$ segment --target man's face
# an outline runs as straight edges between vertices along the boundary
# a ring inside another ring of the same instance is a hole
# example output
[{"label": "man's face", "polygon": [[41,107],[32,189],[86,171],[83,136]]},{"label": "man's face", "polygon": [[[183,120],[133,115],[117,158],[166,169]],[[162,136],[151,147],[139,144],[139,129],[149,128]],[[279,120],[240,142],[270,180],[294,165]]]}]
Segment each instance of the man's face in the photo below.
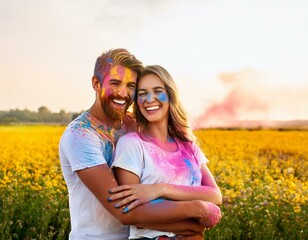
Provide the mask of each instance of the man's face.
[{"label": "man's face", "polygon": [[122,120],[127,110],[134,100],[136,87],[137,76],[136,72],[128,68],[124,67],[120,65],[116,65],[111,67],[109,72],[104,79],[101,88],[100,99],[102,106],[103,111],[104,111],[108,118],[115,121]]}]

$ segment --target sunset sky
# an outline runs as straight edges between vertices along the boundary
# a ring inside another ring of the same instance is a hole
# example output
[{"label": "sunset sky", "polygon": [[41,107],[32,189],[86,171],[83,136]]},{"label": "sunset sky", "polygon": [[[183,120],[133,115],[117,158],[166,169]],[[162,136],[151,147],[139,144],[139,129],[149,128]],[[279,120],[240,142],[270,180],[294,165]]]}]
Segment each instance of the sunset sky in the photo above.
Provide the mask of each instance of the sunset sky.
[{"label": "sunset sky", "polygon": [[194,126],[207,126],[241,120],[262,120],[266,121],[281,120],[308,119],[308,1],[300,0],[252,0],[248,1],[226,0],[160,0],[156,1],[146,0],[52,0],[0,0],[0,110],[19,109],[37,110],[42,105],[57,113],[61,109],[78,112],[89,108],[94,100],[94,92],[91,86],[91,79],[96,58],[103,52],[111,48],[124,47],[146,64],[159,64],[166,68],[176,81],[182,101]]}]

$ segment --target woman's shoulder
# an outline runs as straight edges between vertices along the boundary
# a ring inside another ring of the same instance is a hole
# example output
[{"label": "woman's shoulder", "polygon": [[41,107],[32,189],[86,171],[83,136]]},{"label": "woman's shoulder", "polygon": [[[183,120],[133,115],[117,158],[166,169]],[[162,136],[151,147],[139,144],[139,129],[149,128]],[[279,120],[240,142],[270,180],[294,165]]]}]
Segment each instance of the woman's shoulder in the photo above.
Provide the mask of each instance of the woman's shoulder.
[{"label": "woman's shoulder", "polygon": [[119,141],[139,141],[140,139],[139,135],[135,132],[131,132],[126,134],[121,137],[120,137]]}]

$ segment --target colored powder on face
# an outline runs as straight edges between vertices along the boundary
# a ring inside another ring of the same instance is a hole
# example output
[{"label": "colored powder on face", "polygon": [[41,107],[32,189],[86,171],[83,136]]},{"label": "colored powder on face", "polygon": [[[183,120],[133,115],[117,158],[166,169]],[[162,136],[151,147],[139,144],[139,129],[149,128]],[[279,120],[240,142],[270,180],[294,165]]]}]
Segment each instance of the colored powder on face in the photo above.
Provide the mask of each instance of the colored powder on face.
[{"label": "colored powder on face", "polygon": [[[110,79],[119,79],[120,77],[119,71],[118,70],[119,66],[115,67],[114,67],[110,69],[109,78]],[[122,74],[123,76],[123,73]]]},{"label": "colored powder on face", "polygon": [[125,73],[126,73],[126,69],[125,68],[121,66],[118,66],[116,67],[118,75],[120,78],[120,79],[124,79]]},{"label": "colored powder on face", "polygon": [[150,94],[149,92],[146,96],[146,98],[147,102],[151,102],[152,96],[151,92]]},{"label": "colored powder on face", "polygon": [[144,101],[144,97],[140,96],[138,96],[138,103],[141,105]]},{"label": "colored powder on face", "polygon": [[123,80],[126,82],[132,81],[133,79],[133,71],[127,68],[125,68],[124,77],[123,75]]},{"label": "colored powder on face", "polygon": [[131,99],[132,97],[131,101],[134,101],[135,97],[135,90],[132,94]]},{"label": "colored powder on face", "polygon": [[167,94],[163,92],[164,93],[159,93],[158,96],[159,101],[164,102],[168,102],[168,98]]},{"label": "colored powder on face", "polygon": [[104,87],[102,90],[101,96],[103,97],[105,95],[106,89]]}]

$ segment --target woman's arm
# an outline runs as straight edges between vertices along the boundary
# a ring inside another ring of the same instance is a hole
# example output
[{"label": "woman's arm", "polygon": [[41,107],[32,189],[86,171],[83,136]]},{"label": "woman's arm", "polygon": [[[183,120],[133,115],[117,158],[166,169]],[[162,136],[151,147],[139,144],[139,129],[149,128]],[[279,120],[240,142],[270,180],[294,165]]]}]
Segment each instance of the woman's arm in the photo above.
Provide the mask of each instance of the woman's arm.
[{"label": "woman's arm", "polygon": [[[172,200],[180,201],[191,200],[201,200],[211,202],[217,205],[221,205],[222,201],[222,197],[221,192],[213,176],[208,167],[204,164],[201,165],[202,177],[202,186],[188,186],[162,183],[158,184],[140,184],[136,185],[140,179],[136,175],[120,168],[115,168],[115,174],[120,184],[127,184],[111,189],[110,193],[117,193],[112,195],[109,199],[111,201],[122,199],[121,201],[117,203],[117,206],[120,207],[124,206],[130,203],[130,205],[126,207],[127,212],[128,211],[140,205],[151,201],[158,198],[164,198]],[[133,181],[127,180],[135,176],[137,181]]]},{"label": "woman's arm", "polygon": [[[208,211],[206,222],[201,221],[197,221],[191,218],[191,219],[179,220],[175,222],[164,222],[152,224],[145,223],[141,223],[133,224],[139,227],[156,230],[172,232],[183,235],[189,235],[202,234],[204,230],[205,226],[207,226],[210,228],[214,227],[219,221],[221,216],[219,207],[209,202],[204,202]],[[131,172],[117,167],[114,170],[114,174],[119,184],[129,184],[132,186],[144,186],[146,189],[146,186],[152,186],[145,184],[138,184],[140,180],[138,176]],[[150,205],[154,205],[158,203],[162,203],[164,200],[155,198],[155,195],[151,195],[151,188],[150,191],[146,191],[142,190],[145,194],[143,199]],[[123,208],[123,212],[127,212],[132,209],[127,206]],[[115,204],[116,208],[124,207],[119,205],[118,206],[119,202]],[[138,192],[138,189],[135,190]],[[159,210],[158,208],[155,209]]]},{"label": "woman's arm", "polygon": [[107,201],[109,195],[108,190],[117,186],[117,183],[112,172],[106,164],[103,164],[98,166],[77,171],[78,176],[104,207],[124,225],[130,225],[147,224],[152,225],[164,223],[177,223],[177,222],[189,219],[195,219],[205,227],[213,227],[219,222],[221,215],[219,207],[215,208],[209,203],[201,201],[185,201],[175,202],[166,200],[144,204],[133,211],[123,214],[123,208],[118,209],[113,206],[115,205]]}]

